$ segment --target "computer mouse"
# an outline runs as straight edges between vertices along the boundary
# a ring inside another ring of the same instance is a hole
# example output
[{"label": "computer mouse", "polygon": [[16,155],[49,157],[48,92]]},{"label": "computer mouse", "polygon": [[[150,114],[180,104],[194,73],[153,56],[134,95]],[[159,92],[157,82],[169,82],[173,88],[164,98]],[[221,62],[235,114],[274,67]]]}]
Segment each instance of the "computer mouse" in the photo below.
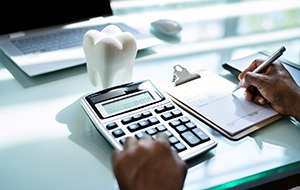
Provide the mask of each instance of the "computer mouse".
[{"label": "computer mouse", "polygon": [[182,28],[181,24],[174,20],[168,19],[158,19],[160,20],[156,20],[152,22],[151,21],[152,30],[154,30],[154,32],[168,36],[176,36],[182,29]]}]

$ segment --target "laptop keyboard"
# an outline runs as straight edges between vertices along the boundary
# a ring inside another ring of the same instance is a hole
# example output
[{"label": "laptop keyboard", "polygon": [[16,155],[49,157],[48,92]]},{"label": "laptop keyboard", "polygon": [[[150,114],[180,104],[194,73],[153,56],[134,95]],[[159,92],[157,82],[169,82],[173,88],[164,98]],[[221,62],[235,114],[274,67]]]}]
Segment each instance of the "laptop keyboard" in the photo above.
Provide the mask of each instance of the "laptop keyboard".
[{"label": "laptop keyboard", "polygon": [[[101,31],[103,29],[107,26],[111,24],[112,23],[105,23],[107,24],[102,24],[98,26],[87,27],[81,28],[72,29],[45,35],[33,37],[29,38],[17,39],[12,40],[12,43],[24,54],[33,54],[37,53],[46,52],[75,47],[82,46],[83,37],[85,33],[89,30],[93,30],[92,29]],[[132,33],[132,34],[136,36],[140,35],[140,33],[132,28],[123,23],[113,23],[122,29],[122,31],[127,31]]]}]

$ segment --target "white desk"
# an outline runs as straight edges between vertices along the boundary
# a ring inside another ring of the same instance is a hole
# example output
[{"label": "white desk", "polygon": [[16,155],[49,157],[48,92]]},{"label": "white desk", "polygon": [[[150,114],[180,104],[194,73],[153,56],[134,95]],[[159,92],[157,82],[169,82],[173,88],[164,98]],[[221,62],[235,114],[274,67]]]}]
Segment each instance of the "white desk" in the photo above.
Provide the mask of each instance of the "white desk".
[{"label": "white desk", "polygon": [[[82,72],[61,79],[27,88],[22,87],[18,81],[0,64],[0,189],[15,190],[20,189],[27,190],[44,189],[42,190],[65,189],[83,190],[118,189],[112,172],[110,163],[112,149],[102,136],[98,134],[81,107],[78,101],[86,93],[97,91],[89,82],[84,67],[80,68]],[[200,156],[189,162],[190,166],[186,180],[184,190],[204,189],[228,187],[241,184],[268,176],[278,177],[277,173],[282,172],[283,176],[293,172],[293,168],[300,168],[300,128],[290,122],[289,118],[285,118],[239,141],[230,141],[207,126],[208,131],[212,133],[219,142],[217,147],[204,155]],[[207,49],[199,47],[201,43],[191,44],[187,43],[178,47],[179,57],[176,51],[176,44],[163,45],[155,48],[156,54],[137,59],[134,68],[134,80],[149,79],[159,85],[170,81],[172,76],[172,65],[181,64],[191,71],[205,68],[223,74],[228,73],[221,68],[223,60],[221,54],[226,47],[222,49]],[[232,49],[239,50],[246,45],[242,45]],[[292,39],[288,42],[298,42],[297,39]],[[259,43],[257,48],[263,47]],[[274,46],[278,47],[275,40]],[[179,49],[185,49],[185,53]],[[190,51],[186,50],[190,46]],[[198,47],[196,50],[192,47]]]}]

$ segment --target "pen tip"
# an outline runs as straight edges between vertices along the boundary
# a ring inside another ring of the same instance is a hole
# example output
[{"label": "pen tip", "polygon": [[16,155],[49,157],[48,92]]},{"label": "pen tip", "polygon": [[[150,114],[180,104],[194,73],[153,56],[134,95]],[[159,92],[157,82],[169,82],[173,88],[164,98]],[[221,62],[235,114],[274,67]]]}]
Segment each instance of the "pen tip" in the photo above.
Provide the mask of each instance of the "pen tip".
[{"label": "pen tip", "polygon": [[240,87],[238,84],[232,92],[233,93],[239,89]]}]

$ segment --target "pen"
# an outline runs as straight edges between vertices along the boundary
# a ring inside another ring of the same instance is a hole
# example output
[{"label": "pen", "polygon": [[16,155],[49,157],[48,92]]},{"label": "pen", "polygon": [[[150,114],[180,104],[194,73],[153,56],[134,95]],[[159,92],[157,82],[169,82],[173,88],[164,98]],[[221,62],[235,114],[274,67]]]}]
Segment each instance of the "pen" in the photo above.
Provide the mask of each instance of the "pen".
[{"label": "pen", "polygon": [[[262,71],[264,69],[270,65],[281,56],[286,49],[284,46],[282,46],[260,65],[252,72],[254,73],[258,73]],[[233,91],[234,92],[240,88],[240,82]]]}]

